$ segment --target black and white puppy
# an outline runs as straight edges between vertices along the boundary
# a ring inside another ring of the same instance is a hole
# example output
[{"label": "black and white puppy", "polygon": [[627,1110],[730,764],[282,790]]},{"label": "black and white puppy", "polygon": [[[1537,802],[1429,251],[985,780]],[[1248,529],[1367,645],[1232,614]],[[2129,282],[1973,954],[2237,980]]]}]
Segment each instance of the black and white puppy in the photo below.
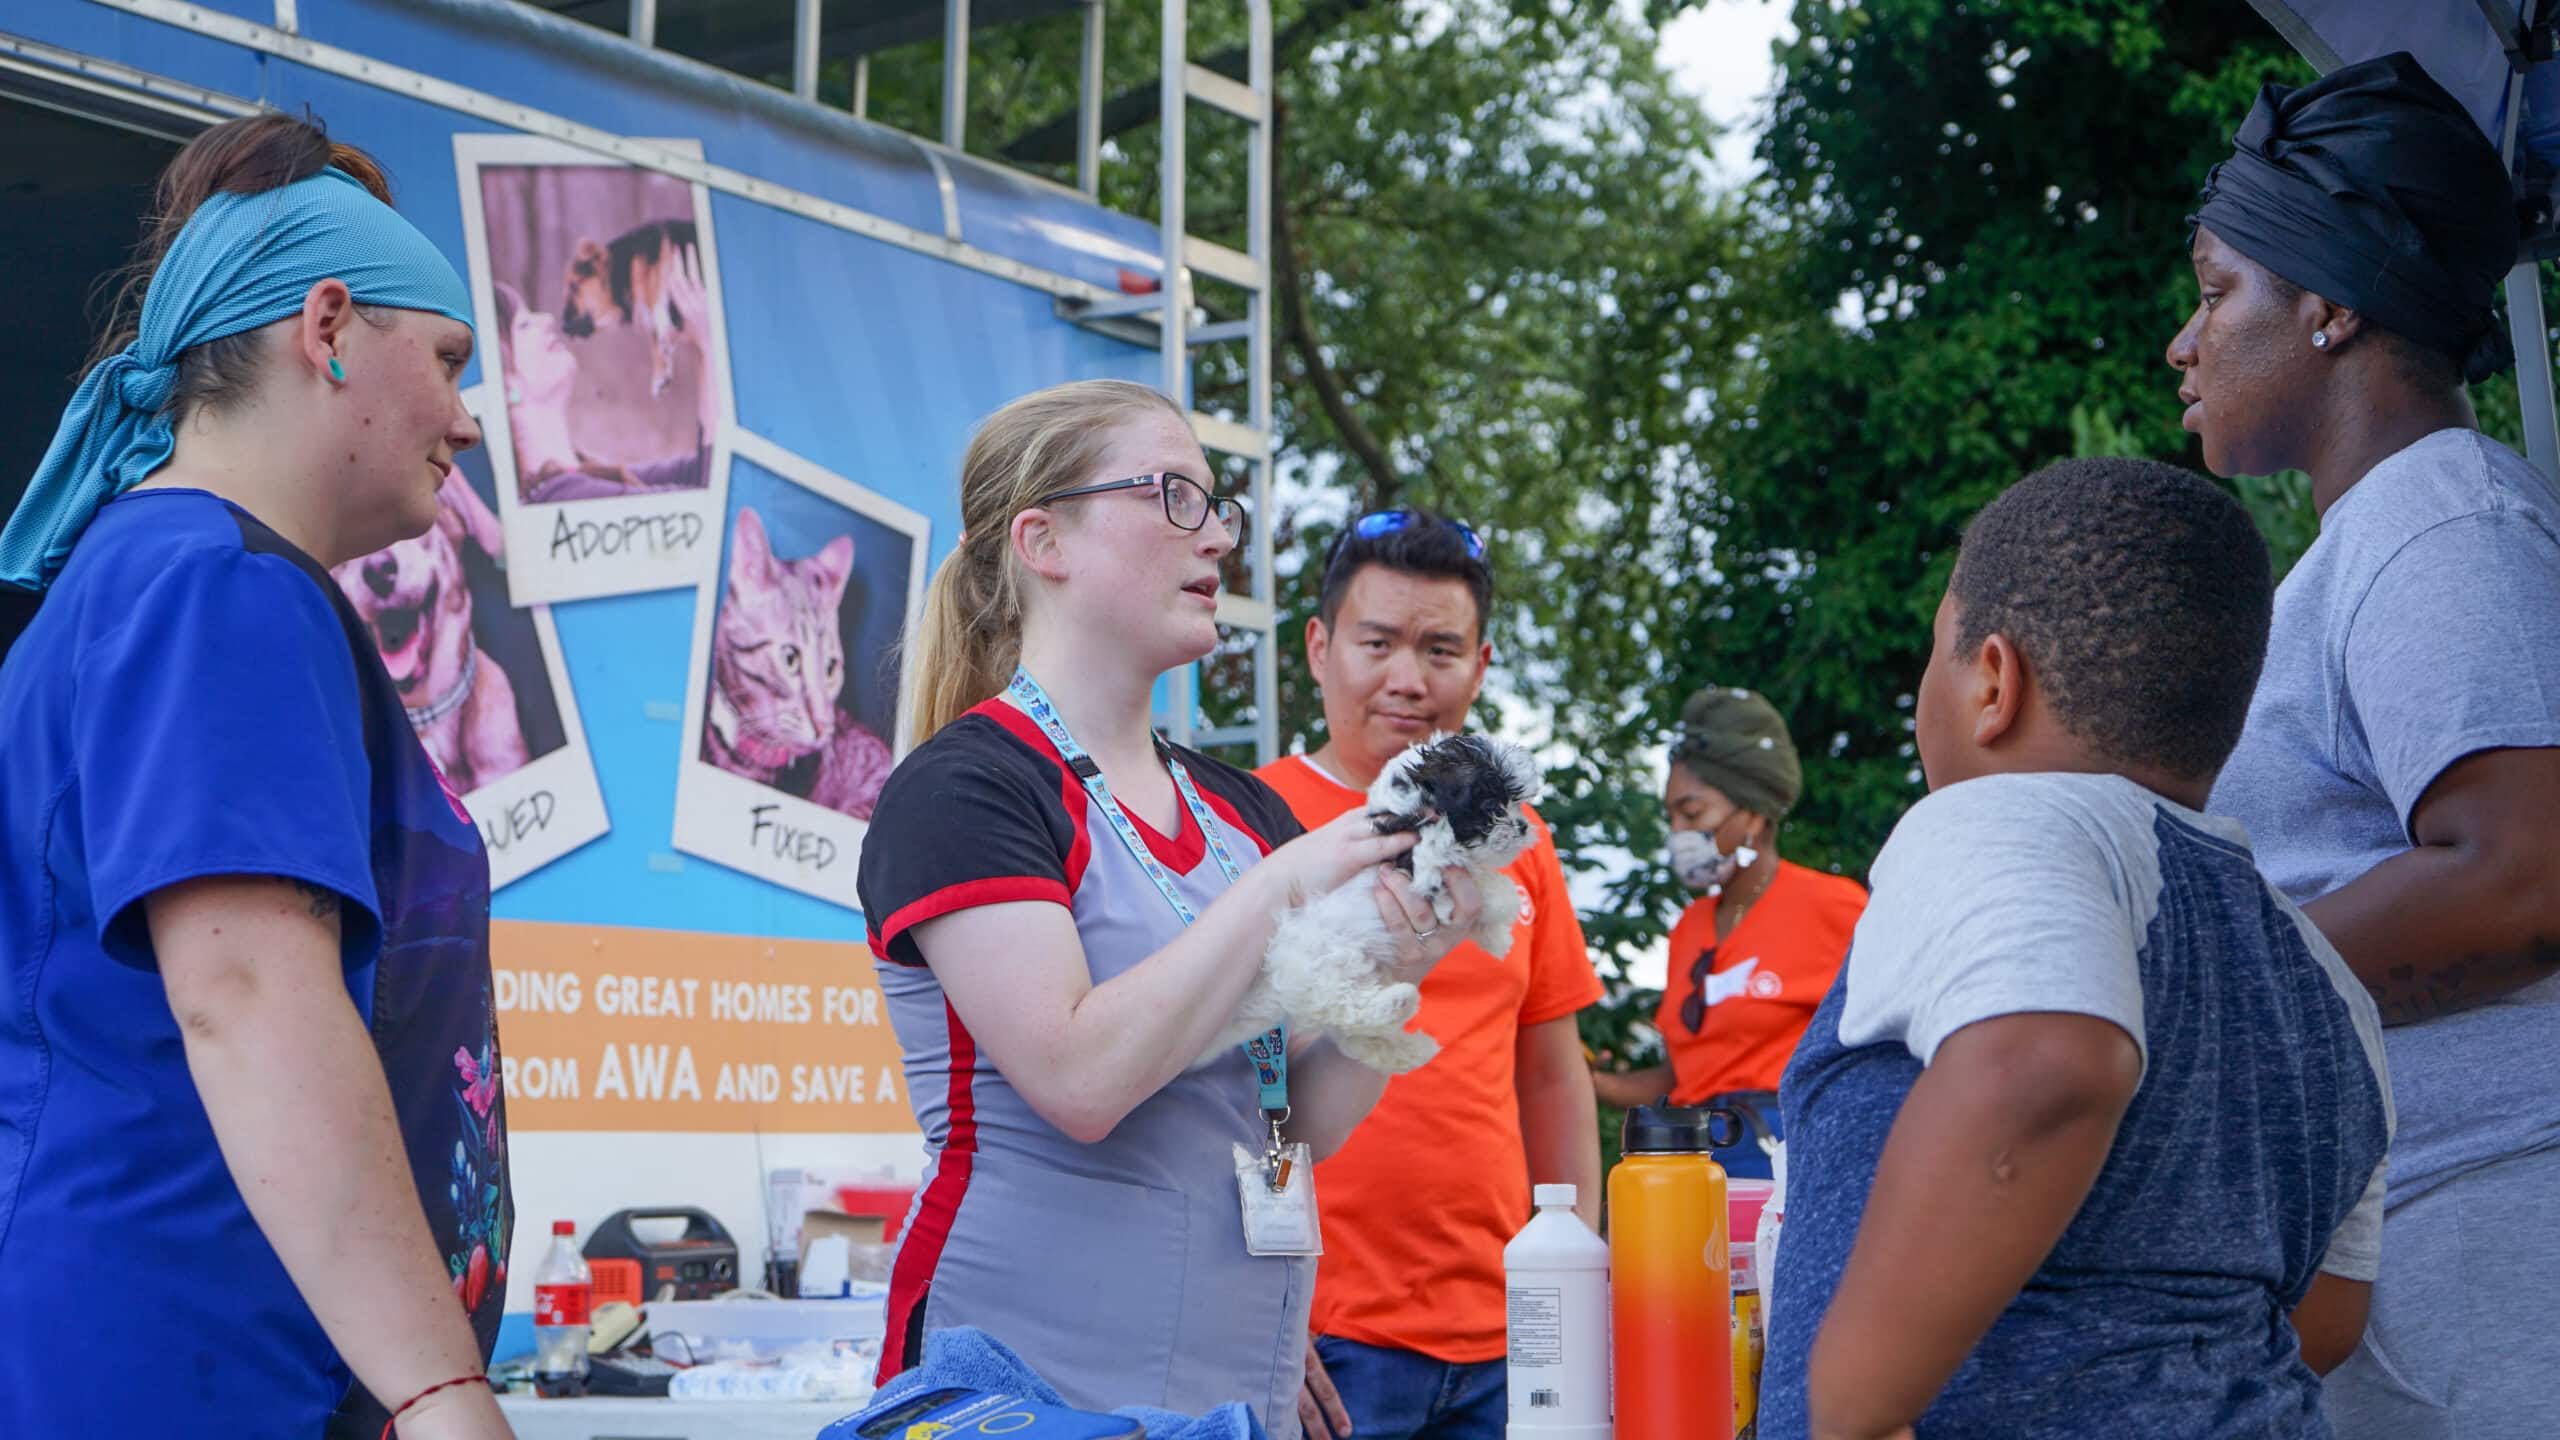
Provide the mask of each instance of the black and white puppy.
[{"label": "black and white puppy", "polygon": [[[1430,1060],[1440,1047],[1431,1037],[1404,1029],[1420,1003],[1416,985],[1399,978],[1393,967],[1398,937],[1378,913],[1373,879],[1365,874],[1282,915],[1276,926],[1259,975],[1232,1023],[1201,1058],[1206,1063],[1285,1019],[1301,1035],[1323,1034],[1354,1061],[1387,1074],[1404,1073]],[[1520,807],[1538,794],[1540,776],[1533,758],[1519,746],[1482,735],[1439,737],[1409,749],[1386,765],[1368,793],[1368,814],[1380,832],[1418,831],[1418,844],[1397,861],[1444,924],[1454,909],[1445,878],[1455,868],[1470,872],[1483,897],[1482,913],[1468,937],[1497,958],[1507,954],[1520,908],[1519,891],[1501,869],[1528,848],[1533,832]]]}]

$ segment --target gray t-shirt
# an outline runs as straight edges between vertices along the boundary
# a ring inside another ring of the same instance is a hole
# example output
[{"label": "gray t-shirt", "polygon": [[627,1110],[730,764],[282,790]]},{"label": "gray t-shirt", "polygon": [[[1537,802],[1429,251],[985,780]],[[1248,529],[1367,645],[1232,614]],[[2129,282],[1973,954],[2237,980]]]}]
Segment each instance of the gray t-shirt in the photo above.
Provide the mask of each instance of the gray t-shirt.
[{"label": "gray t-shirt", "polygon": [[[2268,658],[2244,733],[2212,796],[2211,808],[2245,823],[2263,871],[2290,899],[2303,904],[2338,889],[2411,847],[2410,816],[2429,786],[2454,761],[2489,748],[2560,746],[2560,498],[2523,459],[2473,430],[2438,431],[2384,461],[2327,510],[2319,537],[2277,591]],[[2392,1150],[2389,1206],[2394,1209],[2468,1170],[2560,1144],[2560,976],[2478,1008],[2384,1032],[2399,1123]]]}]

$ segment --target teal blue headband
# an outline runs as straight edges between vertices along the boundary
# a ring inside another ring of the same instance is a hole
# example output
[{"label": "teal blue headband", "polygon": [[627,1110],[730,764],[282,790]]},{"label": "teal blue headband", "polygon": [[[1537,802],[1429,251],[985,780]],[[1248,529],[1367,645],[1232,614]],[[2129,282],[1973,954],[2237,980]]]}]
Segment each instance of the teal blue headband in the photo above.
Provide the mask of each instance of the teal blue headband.
[{"label": "teal blue headband", "polygon": [[91,369],[76,392],[21,503],[0,536],[0,583],[40,592],[48,585],[97,509],[165,464],[173,449],[172,427],[162,411],[176,384],[178,356],[205,342],[255,329],[299,313],[313,284],[338,278],[359,304],[436,312],[469,326],[472,312],[467,289],[445,256],[411,224],[334,166],[304,180],[255,195],[218,192],[192,214],[150,280],[136,341]]}]

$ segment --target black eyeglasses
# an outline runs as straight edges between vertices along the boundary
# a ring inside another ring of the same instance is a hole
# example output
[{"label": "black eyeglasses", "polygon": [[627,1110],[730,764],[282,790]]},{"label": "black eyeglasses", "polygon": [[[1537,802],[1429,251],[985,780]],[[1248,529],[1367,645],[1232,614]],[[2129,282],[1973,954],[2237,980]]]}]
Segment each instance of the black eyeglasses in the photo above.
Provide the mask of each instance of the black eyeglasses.
[{"label": "black eyeglasses", "polygon": [[1710,945],[1705,948],[1693,962],[1689,970],[1690,989],[1682,1004],[1679,1019],[1693,1036],[1700,1034],[1707,1017],[1708,1006],[1706,996],[1708,978],[1718,952],[1718,946]]},{"label": "black eyeglasses", "polygon": [[1158,472],[1055,492],[1036,502],[1043,506],[1061,500],[1158,486],[1166,519],[1177,528],[1195,532],[1201,529],[1211,514],[1216,514],[1236,546],[1242,547],[1249,530],[1249,520],[1240,502],[1232,497],[1213,495],[1198,482],[1176,472]]}]

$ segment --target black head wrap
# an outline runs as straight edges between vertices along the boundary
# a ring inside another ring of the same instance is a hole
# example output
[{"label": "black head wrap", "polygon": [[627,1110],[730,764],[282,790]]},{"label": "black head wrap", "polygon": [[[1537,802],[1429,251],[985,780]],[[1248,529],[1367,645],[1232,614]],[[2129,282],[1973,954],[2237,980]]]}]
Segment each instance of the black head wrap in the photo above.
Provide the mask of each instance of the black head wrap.
[{"label": "black head wrap", "polygon": [[2507,168],[2466,110],[2405,51],[2335,69],[2307,87],[2265,86],[2235,137],[2235,154],[2210,172],[2197,220],[2243,254],[2285,279],[2460,363],[2469,381],[2480,381],[2512,364],[2512,350],[2492,311],[2499,282],[2515,263],[2520,229]]}]

